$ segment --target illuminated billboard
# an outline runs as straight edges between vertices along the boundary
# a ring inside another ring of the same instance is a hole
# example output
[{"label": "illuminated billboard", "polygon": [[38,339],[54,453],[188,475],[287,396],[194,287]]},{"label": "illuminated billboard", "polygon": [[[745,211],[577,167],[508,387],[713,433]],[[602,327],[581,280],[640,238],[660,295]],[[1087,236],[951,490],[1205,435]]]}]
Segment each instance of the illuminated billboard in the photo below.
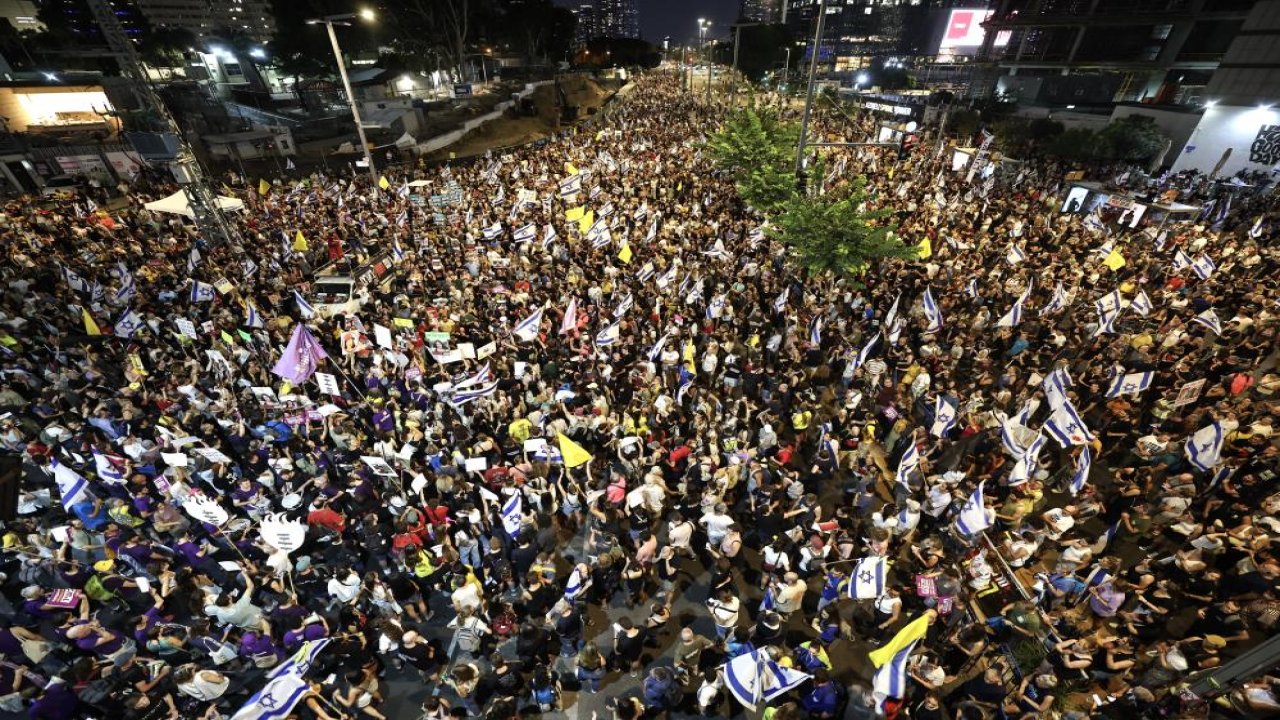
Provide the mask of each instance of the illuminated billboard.
[{"label": "illuminated billboard", "polygon": [[[950,12],[947,25],[942,37],[939,50],[962,48],[976,48],[982,46],[986,30],[980,25],[994,12],[986,9],[955,9]],[[994,43],[995,47],[1003,47],[1009,43],[1009,33],[1005,31],[997,34]]]}]

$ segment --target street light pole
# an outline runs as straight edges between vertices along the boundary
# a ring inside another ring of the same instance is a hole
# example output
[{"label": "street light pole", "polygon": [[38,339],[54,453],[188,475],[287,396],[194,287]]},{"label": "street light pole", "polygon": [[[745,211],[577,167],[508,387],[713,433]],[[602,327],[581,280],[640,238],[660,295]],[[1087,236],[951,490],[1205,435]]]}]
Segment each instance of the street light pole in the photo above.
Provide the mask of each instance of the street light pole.
[{"label": "street light pole", "polygon": [[307,20],[308,24],[323,23],[326,27],[345,92],[371,179],[375,187],[378,185],[379,179],[363,126],[359,111],[358,104],[352,89],[339,43],[334,28],[335,24],[348,24],[339,22],[356,16],[353,14],[328,16],[319,19]]},{"label": "street light pole", "polygon": [[818,10],[811,61],[808,76],[806,99],[803,111],[799,135],[795,168],[795,174],[798,180],[802,175],[804,155],[807,131],[810,119],[814,92],[816,69],[818,61],[827,0],[819,0]]}]

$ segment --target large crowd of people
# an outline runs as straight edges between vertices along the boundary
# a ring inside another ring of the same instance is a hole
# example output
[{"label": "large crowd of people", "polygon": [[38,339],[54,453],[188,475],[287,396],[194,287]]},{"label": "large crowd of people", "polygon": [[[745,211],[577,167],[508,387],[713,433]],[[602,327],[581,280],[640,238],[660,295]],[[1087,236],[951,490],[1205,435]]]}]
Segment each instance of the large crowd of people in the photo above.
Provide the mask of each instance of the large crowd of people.
[{"label": "large crowd of people", "polygon": [[[201,236],[187,220],[141,209],[177,187],[150,180],[118,211],[14,201],[4,208],[1,314],[0,443],[24,468],[16,519],[4,522],[0,709],[40,720],[131,717],[386,718],[388,677],[408,674],[432,689],[414,718],[555,712],[600,692],[620,720],[671,713],[733,715],[746,699],[770,717],[1042,718],[1135,717],[1195,711],[1177,683],[1268,638],[1279,616],[1274,430],[1280,263],[1266,191],[1207,211],[1205,220],[1125,228],[1112,213],[1061,214],[1067,168],[1043,159],[967,181],[931,141],[903,156],[890,149],[830,149],[824,192],[865,175],[874,209],[888,209],[903,242],[928,246],[919,259],[880,261],[858,278],[803,273],[700,144],[724,114],[658,71],[638,77],[596,123],[540,144],[446,165],[403,165],[374,186],[363,173],[244,183],[232,243]],[[1280,691],[1266,675],[1236,689],[1226,701],[1245,712],[1280,711]],[[820,138],[866,138],[875,120],[830,113],[814,123]],[[1183,202],[1227,204],[1204,177],[1163,176]],[[260,692],[284,671],[306,679],[279,714]],[[331,296],[335,278],[357,278],[355,297]]]}]

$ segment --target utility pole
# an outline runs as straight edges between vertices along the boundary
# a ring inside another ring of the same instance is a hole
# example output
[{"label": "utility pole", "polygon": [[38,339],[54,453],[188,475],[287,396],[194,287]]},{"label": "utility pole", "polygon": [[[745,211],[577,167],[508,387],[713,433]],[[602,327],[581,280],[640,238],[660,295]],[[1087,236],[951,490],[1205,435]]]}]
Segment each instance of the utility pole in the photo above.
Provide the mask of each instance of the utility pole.
[{"label": "utility pole", "polygon": [[795,174],[798,179],[802,177],[806,137],[811,114],[814,92],[816,70],[818,63],[827,0],[819,0],[812,53],[808,76],[806,99],[803,111],[799,136],[795,169]]},{"label": "utility pole", "polygon": [[731,97],[731,109],[736,108],[736,93],[738,69],[738,64],[741,28],[746,27],[758,26],[762,23],[735,23],[733,26],[735,32],[734,37],[734,48],[732,65],[730,91]]},{"label": "utility pole", "polygon": [[148,80],[133,44],[126,34],[108,0],[88,0],[88,6],[130,86],[141,107],[156,114],[167,132],[175,138],[178,147],[175,159],[170,166],[172,174],[184,191],[196,225],[207,240],[214,244],[226,244],[239,248],[240,238],[234,227],[230,225],[216,203],[214,194],[209,187],[199,163],[182,130]]}]

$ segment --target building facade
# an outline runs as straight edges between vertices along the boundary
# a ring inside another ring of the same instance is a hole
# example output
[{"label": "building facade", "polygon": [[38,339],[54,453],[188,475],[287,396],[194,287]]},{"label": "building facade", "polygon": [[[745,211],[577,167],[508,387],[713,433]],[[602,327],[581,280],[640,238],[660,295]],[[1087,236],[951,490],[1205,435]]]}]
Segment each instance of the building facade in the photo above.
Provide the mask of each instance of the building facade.
[{"label": "building facade", "polygon": [[186,29],[201,38],[216,35],[227,29],[238,31],[260,42],[268,42],[275,33],[275,21],[268,0],[134,0],[138,9],[154,28],[166,27]]},{"label": "building facade", "polygon": [[44,29],[44,25],[37,19],[37,8],[33,0],[0,0],[0,17],[9,22],[17,31],[34,31],[38,32]]},{"label": "building facade", "polygon": [[975,96],[1001,91],[1024,102],[1049,104],[1124,101],[1166,103],[1191,101],[1204,90],[1255,4],[1255,0],[999,0],[984,23],[986,37],[977,57],[982,71],[969,88]]},{"label": "building facade", "polygon": [[781,22],[782,18],[782,10],[786,0],[741,0],[739,7],[739,19],[750,22],[756,22],[770,24]]},{"label": "building facade", "polygon": [[637,0],[595,0],[595,36],[636,39],[640,38],[639,19],[637,8]]},{"label": "building facade", "polygon": [[[839,73],[866,67],[878,58],[909,58],[929,53],[928,43],[931,35],[929,20],[930,10],[945,3],[940,0],[827,0],[820,60]],[[784,0],[787,6],[779,13],[795,38],[807,48],[811,47],[815,18],[821,0]]]}]

